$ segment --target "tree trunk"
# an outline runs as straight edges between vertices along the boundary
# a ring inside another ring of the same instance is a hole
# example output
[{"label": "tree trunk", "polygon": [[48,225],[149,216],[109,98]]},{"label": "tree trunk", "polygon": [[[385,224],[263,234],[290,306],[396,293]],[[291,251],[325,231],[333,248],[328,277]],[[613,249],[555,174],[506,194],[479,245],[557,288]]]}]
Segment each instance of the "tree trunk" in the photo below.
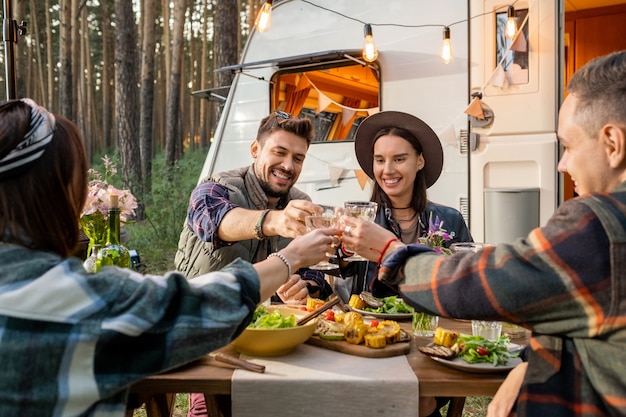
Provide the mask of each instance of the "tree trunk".
[{"label": "tree trunk", "polygon": [[101,142],[103,147],[108,150],[112,148],[114,143],[112,134],[113,128],[113,114],[112,109],[114,109],[114,68],[113,64],[114,44],[114,38],[111,25],[111,9],[110,0],[102,0],[100,10],[100,19],[102,35],[102,82],[102,137]]},{"label": "tree trunk", "polygon": [[50,7],[49,0],[45,0],[45,10],[46,32],[46,49],[47,57],[46,61],[47,71],[47,101],[44,103],[50,111],[56,112],[58,108],[54,100],[54,84],[53,82],[54,78],[55,66],[53,62],[52,39],[52,29],[51,25],[52,21],[50,14]]},{"label": "tree trunk", "polygon": [[[135,39],[135,28],[134,15],[132,9],[132,3],[127,0],[115,0],[116,35],[115,54],[116,67],[115,76],[115,107],[117,114],[116,127],[123,178],[126,186],[140,199],[143,195],[141,184],[141,163],[138,134],[138,116],[137,112],[138,96],[135,70],[136,66],[135,53],[136,44]],[[143,213],[137,213],[137,218],[142,218]]]},{"label": "tree trunk", "polygon": [[[208,75],[209,53],[209,43],[207,34],[208,32],[209,9],[210,1],[208,0],[204,0],[203,8],[202,45],[200,77],[200,86],[203,90],[208,87],[209,73]],[[200,145],[201,149],[207,149],[209,144],[209,138],[211,133],[208,124],[209,120],[208,119],[209,104],[208,100],[202,99],[200,102],[200,116],[199,125]]]},{"label": "tree trunk", "polygon": [[71,106],[72,110],[71,119],[76,121],[79,126],[84,129],[84,123],[82,111],[78,106],[78,98],[83,86],[83,77],[81,71],[82,58],[80,43],[80,27],[79,6],[80,0],[72,0],[71,3],[72,8],[71,13],[72,22],[71,23],[71,56],[72,54],[71,64],[72,85],[73,85],[71,98],[72,102]]},{"label": "tree trunk", "polygon": [[[224,66],[233,65],[238,62],[239,50],[239,38],[240,30],[238,6],[238,0],[217,0],[214,21],[214,51],[215,69],[220,68]],[[214,85],[218,87],[230,86],[234,77],[230,72],[214,72],[215,81]],[[215,108],[215,120],[219,120],[224,103],[219,103]]]},{"label": "tree trunk", "polygon": [[168,88],[166,111],[166,160],[169,165],[173,165],[180,157],[178,151],[179,147],[177,144],[181,139],[179,136],[179,116],[181,80],[183,45],[183,31],[185,20],[186,1],[179,1],[175,3],[174,16],[174,21],[172,41],[171,76]]},{"label": "tree trunk", "polygon": [[155,48],[156,42],[155,32],[156,4],[156,0],[144,0],[144,13],[143,18],[141,80],[140,136],[141,144],[141,152],[143,188],[146,193],[149,193],[151,189],[151,174],[153,151],[153,121],[154,99]]},{"label": "tree trunk", "polygon": [[60,63],[59,76],[59,113],[70,118],[72,117],[72,79],[71,34],[72,17],[71,10],[72,0],[60,0],[60,50],[59,59]]}]

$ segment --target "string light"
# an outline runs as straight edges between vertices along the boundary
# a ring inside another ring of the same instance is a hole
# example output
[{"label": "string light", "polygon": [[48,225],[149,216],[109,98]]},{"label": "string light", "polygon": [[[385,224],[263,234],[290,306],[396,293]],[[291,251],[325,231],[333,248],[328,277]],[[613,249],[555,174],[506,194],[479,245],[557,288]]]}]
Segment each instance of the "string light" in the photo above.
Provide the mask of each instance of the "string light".
[{"label": "string light", "polygon": [[365,41],[362,54],[363,58],[366,62],[373,62],[377,59],[378,55],[378,51],[377,50],[373,39],[372,28],[370,24],[365,24],[364,29],[364,35]]},{"label": "string light", "polygon": [[261,32],[265,32],[270,28],[271,22],[271,9],[273,0],[266,0],[263,4],[259,13],[255,21],[255,27],[257,31]]},{"label": "string light", "polygon": [[[365,40],[363,51],[363,59],[368,62],[372,62],[377,59],[378,53],[373,40],[372,31],[372,26],[388,26],[410,28],[439,27],[444,27],[444,43],[442,48],[441,57],[442,61],[447,64],[454,58],[450,38],[450,27],[486,15],[497,13],[505,7],[503,6],[499,7],[495,10],[487,11],[471,17],[445,25],[439,24],[424,24],[414,25],[387,23],[366,23],[358,19],[328,8],[319,5],[309,0],[299,0],[302,2],[350,20],[364,24]],[[256,19],[255,24],[256,30],[263,33],[269,29],[271,20],[271,8],[273,0],[266,0],[261,9]],[[515,21],[515,10],[513,5],[507,6],[507,15],[508,17],[505,32],[506,37],[513,39],[517,33],[517,25]],[[515,4],[519,0],[514,0],[511,4]]]},{"label": "string light", "polygon": [[450,29],[447,25],[443,31],[443,44],[441,52],[441,60],[447,64],[454,59],[453,54],[452,46],[450,38]]},{"label": "string light", "polygon": [[507,11],[508,18],[507,21],[506,25],[505,34],[509,39],[514,39],[515,36],[517,32],[517,28],[515,16],[515,10],[513,6],[508,6]]}]

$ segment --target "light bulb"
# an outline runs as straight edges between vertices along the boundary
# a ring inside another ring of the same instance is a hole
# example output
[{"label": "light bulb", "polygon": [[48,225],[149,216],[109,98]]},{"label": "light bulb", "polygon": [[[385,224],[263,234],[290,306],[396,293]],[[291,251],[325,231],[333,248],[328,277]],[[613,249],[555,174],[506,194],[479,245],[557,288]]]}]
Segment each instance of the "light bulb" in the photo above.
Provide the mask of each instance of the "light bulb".
[{"label": "light bulb", "polygon": [[273,0],[267,0],[263,4],[259,13],[255,21],[255,27],[257,31],[261,32],[265,32],[270,28],[271,20],[271,9]]},{"label": "light bulb", "polygon": [[441,52],[441,60],[447,64],[454,59],[453,54],[452,46],[450,38],[450,31],[449,27],[445,27],[443,33],[443,44]]},{"label": "light bulb", "polygon": [[377,58],[378,52],[374,43],[372,32],[371,24],[365,24],[364,29],[364,33],[365,41],[362,55],[363,59],[367,62],[374,62]]},{"label": "light bulb", "polygon": [[508,17],[506,25],[505,34],[509,39],[513,39],[514,38],[516,33],[517,33],[517,27],[515,19],[515,11],[513,6],[508,6],[507,13]]}]

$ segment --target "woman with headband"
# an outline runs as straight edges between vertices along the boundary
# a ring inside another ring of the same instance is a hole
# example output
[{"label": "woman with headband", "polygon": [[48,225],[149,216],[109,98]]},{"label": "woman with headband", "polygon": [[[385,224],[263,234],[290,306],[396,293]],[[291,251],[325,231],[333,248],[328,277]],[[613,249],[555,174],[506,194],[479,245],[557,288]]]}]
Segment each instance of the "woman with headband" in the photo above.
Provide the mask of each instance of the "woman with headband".
[{"label": "woman with headband", "polygon": [[87,274],[78,258],[71,257],[79,237],[78,219],[87,194],[87,164],[81,136],[76,126],[66,118],[52,114],[28,98],[0,103],[0,300],[0,351],[3,365],[0,371],[0,416],[30,415],[91,415],[123,416],[129,386],[145,377],[185,364],[229,343],[247,326],[259,301],[269,298],[287,279],[291,271],[327,258],[325,253],[331,251],[336,229],[321,229],[296,239],[274,256],[253,265],[238,259],[222,269],[188,281],[181,273],[171,272],[161,276],[143,276],[131,270],[107,266],[95,274]]}]

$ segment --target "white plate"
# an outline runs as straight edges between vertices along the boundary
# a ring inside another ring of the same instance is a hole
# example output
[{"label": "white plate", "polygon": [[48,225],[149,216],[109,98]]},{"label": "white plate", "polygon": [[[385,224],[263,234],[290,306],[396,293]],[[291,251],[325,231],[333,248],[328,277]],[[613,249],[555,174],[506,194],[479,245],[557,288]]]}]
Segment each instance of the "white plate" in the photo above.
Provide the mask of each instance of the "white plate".
[{"label": "white plate", "polygon": [[451,360],[441,359],[443,358],[429,357],[433,360],[449,367],[460,370],[476,373],[496,373],[509,371],[522,362],[522,361],[519,357],[515,358],[509,358],[509,359],[506,365],[494,366],[488,363],[484,363],[470,364],[458,357]]},{"label": "white plate", "polygon": [[386,314],[388,313],[377,313],[363,310],[350,307],[352,308],[350,309],[362,315],[366,316],[370,316],[381,319],[398,320],[412,320],[412,314],[410,313]]}]

